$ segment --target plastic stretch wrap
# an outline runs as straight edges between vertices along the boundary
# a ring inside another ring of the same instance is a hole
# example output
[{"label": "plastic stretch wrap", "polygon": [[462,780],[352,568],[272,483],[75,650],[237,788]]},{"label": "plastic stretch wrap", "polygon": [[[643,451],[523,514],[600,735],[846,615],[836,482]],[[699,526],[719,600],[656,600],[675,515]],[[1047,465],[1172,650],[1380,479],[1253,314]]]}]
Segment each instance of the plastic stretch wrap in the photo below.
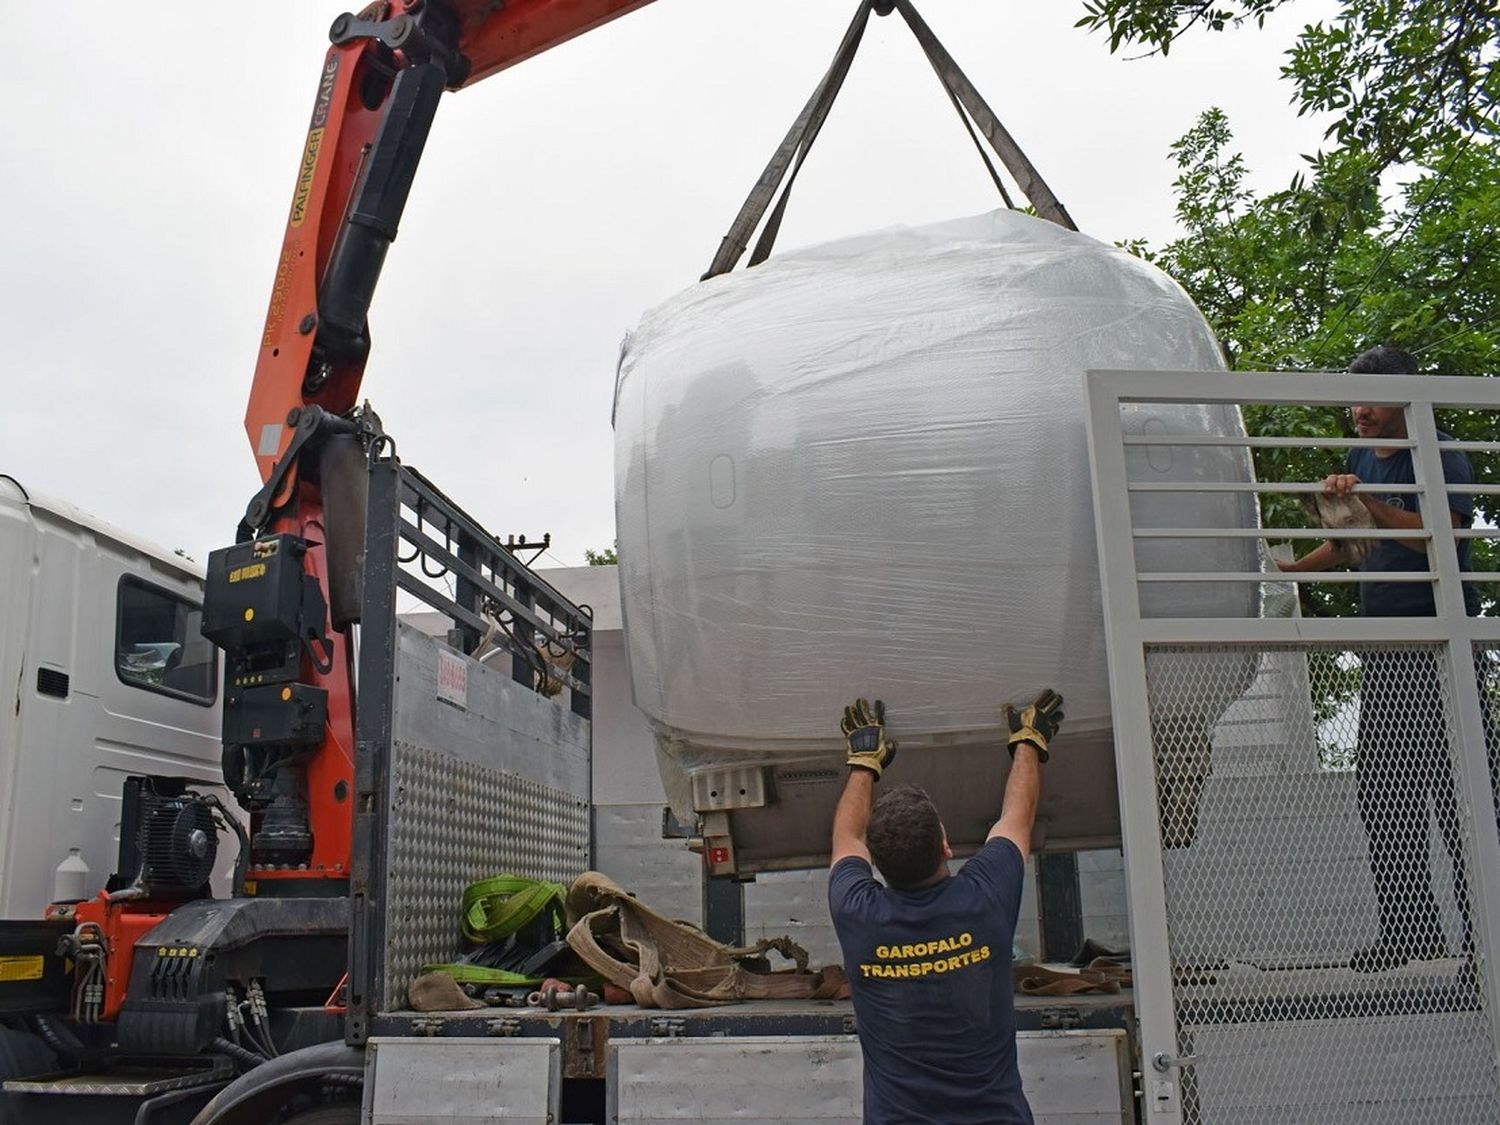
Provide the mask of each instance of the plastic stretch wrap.
[{"label": "plastic stretch wrap", "polygon": [[[1066,696],[1065,738],[1109,729],[1110,708],[1084,416],[1083,371],[1092,368],[1219,370],[1222,354],[1201,315],[1176,283],[1142,260],[1046,222],[1006,211],[918,228],[897,228],[807,249],[695,286],[647,313],[622,355],[615,405],[617,514],[622,596],[634,701],[655,723],[672,804],[685,812],[694,770],[838,754],[840,707],[857,694],[883,697],[902,745],[943,746],[997,740],[999,703],[1054,685]],[[1141,480],[1251,480],[1246,450],[1131,447],[1130,473]],[[1142,494],[1140,526],[1255,526],[1253,496]],[[1141,543],[1142,570],[1259,570],[1256,544],[1249,540],[1156,541]],[[1146,406],[1126,420],[1133,432],[1242,434],[1236,409]],[[1206,584],[1169,589],[1173,615],[1253,614],[1254,585]],[[1206,732],[1229,698],[1182,700]]]}]

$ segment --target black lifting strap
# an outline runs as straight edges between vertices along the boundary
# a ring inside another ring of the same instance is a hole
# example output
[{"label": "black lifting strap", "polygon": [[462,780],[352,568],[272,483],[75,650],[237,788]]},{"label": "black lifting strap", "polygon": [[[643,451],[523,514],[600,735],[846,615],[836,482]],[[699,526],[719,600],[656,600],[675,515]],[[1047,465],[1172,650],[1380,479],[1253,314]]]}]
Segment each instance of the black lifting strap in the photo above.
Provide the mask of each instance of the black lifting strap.
[{"label": "black lifting strap", "polygon": [[874,0],[862,0],[830,66],[745,201],[703,279],[714,277],[732,270],[746,249],[750,238],[765,213],[768,204],[795,157],[796,166],[751,259],[752,266],[765,259],[774,243],[791,186],[843,83],[862,38]]},{"label": "black lifting strap", "polygon": [[1073,231],[1078,228],[1006,129],[916,11],[910,0],[862,0],[829,68],[746,199],[703,279],[714,277],[732,270],[744,253],[775,192],[785,178],[786,183],[751,255],[749,266],[758,265],[768,257],[774,245],[794,182],[843,84],[859,46],[872,9],[882,15],[898,10],[918,41],[985,162],[987,169],[1008,208],[1014,205],[998,173],[979,142],[970,119],[992,147],[1038,215]]}]

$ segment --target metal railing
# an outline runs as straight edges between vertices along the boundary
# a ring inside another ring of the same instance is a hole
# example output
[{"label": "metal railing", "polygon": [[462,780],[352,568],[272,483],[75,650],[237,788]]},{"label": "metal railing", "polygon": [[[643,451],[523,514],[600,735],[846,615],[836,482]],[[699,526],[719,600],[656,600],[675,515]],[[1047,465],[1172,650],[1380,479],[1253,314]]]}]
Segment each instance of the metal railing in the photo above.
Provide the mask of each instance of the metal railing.
[{"label": "metal railing", "polygon": [[[483,659],[499,648],[511,653],[513,679],[552,694],[566,687],[574,713],[590,716],[592,611],[568,600],[419,473],[392,459],[373,463],[371,498],[394,494],[397,504],[390,536],[397,545],[392,569],[384,575],[386,555],[367,561],[367,582],[394,581],[395,587],[448,617],[453,625],[449,639],[465,653]],[[391,476],[389,487],[379,478]]]}]

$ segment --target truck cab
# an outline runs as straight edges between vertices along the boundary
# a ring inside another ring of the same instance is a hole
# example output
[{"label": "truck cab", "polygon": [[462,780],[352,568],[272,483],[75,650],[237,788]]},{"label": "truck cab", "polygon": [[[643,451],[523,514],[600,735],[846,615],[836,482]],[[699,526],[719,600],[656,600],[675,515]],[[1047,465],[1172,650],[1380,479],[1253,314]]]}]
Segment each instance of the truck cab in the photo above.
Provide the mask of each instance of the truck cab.
[{"label": "truck cab", "polygon": [[113,870],[118,848],[124,779],[139,774],[181,776],[208,787],[220,784],[220,670],[217,652],[200,634],[203,568],[193,560],[95,518],[68,503],[31,492],[13,477],[0,475],[0,671],[6,701],[0,708],[0,917],[39,917],[50,901],[90,897]]}]

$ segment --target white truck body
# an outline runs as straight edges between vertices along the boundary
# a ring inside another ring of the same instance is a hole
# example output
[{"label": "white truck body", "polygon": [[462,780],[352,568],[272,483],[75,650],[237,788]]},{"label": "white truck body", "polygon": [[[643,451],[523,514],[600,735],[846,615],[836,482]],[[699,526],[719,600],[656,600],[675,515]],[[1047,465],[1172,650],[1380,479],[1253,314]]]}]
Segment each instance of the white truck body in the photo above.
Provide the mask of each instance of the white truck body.
[{"label": "white truck body", "polygon": [[[95,894],[116,866],[123,781],[131,773],[182,776],[213,788],[220,779],[219,665],[215,652],[198,633],[203,573],[201,566],[59,501],[30,493],[11,477],[0,476],[0,724],[0,917],[38,917],[49,901]],[[221,855],[221,874],[234,857]]]}]

